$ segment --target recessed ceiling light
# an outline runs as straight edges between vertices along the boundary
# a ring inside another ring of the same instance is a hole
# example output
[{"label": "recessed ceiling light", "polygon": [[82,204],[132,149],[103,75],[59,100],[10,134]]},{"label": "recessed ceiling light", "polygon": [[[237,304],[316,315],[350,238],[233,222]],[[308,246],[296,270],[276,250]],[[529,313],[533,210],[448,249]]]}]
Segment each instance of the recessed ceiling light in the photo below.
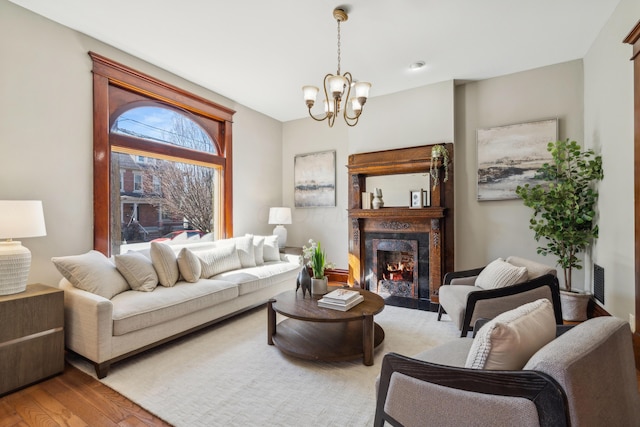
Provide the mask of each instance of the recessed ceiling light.
[{"label": "recessed ceiling light", "polygon": [[418,70],[424,67],[427,64],[423,61],[417,61],[409,65],[410,70]]}]

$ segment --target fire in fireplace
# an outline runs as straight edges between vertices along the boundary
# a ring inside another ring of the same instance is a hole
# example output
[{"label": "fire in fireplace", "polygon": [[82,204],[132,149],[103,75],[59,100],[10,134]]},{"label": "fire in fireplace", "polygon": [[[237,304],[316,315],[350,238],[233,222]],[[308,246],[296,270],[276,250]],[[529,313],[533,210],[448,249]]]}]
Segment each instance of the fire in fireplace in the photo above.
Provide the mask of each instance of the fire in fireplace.
[{"label": "fire in fireplace", "polygon": [[375,276],[371,282],[375,284],[375,292],[384,297],[391,296],[395,296],[418,299],[418,290],[419,276],[417,267],[418,253],[418,240],[380,239],[373,239],[373,271]]}]

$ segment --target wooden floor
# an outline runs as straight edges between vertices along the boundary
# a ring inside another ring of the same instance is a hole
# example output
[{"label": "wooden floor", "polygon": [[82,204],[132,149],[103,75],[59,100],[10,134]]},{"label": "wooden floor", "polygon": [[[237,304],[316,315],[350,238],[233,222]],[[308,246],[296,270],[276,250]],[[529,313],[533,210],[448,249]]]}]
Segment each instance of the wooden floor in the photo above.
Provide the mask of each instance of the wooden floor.
[{"label": "wooden floor", "polygon": [[0,398],[0,427],[27,426],[41,427],[70,426],[90,426],[95,427],[124,426],[171,426],[92,377],[67,364],[63,374]]}]

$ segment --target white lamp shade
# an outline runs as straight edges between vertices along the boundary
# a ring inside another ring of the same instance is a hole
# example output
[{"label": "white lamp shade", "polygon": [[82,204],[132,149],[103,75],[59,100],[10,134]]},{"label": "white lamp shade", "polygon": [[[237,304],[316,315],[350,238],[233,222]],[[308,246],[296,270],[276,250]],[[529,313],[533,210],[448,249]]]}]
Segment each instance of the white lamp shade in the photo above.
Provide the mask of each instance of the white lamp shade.
[{"label": "white lamp shade", "polygon": [[370,83],[366,82],[357,82],[355,85],[356,98],[368,98],[371,85]]},{"label": "white lamp shade", "polygon": [[343,93],[347,83],[347,79],[340,75],[333,75],[328,78],[329,91],[334,98],[341,97]]},{"label": "white lamp shade", "polygon": [[303,89],[303,94],[305,102],[306,101],[313,101],[315,102],[317,94],[319,90],[317,87],[313,86],[303,86],[302,91]]},{"label": "white lamp shade", "polygon": [[271,207],[269,214],[269,224],[275,224],[279,225],[286,224],[291,224],[292,222],[291,213],[291,209],[287,207]]},{"label": "white lamp shade", "polygon": [[42,203],[41,201],[25,200],[0,200],[0,238],[24,238],[46,236],[46,231]]}]

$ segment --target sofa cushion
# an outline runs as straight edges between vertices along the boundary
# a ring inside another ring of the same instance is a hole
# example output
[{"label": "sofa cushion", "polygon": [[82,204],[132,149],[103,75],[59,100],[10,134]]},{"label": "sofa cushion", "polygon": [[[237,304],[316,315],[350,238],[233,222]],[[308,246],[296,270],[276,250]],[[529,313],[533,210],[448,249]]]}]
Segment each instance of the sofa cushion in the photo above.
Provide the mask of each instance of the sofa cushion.
[{"label": "sofa cushion", "polygon": [[200,310],[237,298],[238,294],[237,286],[226,281],[201,279],[196,283],[189,283],[181,280],[171,287],[159,287],[152,292],[144,294],[132,291],[121,293],[112,299],[113,309],[113,335],[121,335],[163,323]]},{"label": "sofa cushion", "polygon": [[255,267],[256,265],[254,244],[253,243],[253,236],[244,236],[242,237],[237,237],[233,239],[240,262],[242,268]]},{"label": "sofa cushion", "polygon": [[273,285],[287,280],[291,281],[292,289],[295,289],[295,281],[299,270],[299,266],[293,263],[279,261],[266,263],[262,266],[235,270],[224,272],[211,278],[227,281],[238,285],[239,295],[247,294]]},{"label": "sofa cushion", "polygon": [[201,277],[205,278],[209,278],[226,271],[239,269],[242,267],[236,248],[235,243],[233,243],[203,251],[196,252],[196,255],[201,259],[202,268]]},{"label": "sofa cushion", "polygon": [[276,261],[280,261],[280,254],[278,242],[278,237],[274,235],[269,236],[265,236],[263,248],[263,254],[264,262]]},{"label": "sofa cushion", "polygon": [[84,254],[61,257],[53,257],[51,260],[62,275],[77,288],[84,290],[103,297],[109,299],[120,293],[130,289],[129,284],[117,269],[114,263],[102,253],[94,250],[92,250]]},{"label": "sofa cushion", "polygon": [[501,314],[483,326],[475,337],[464,367],[475,369],[504,370],[520,370],[537,351],[555,338],[556,327],[554,312],[551,302],[546,299],[540,299]]},{"label": "sofa cushion", "polygon": [[183,279],[189,282],[193,283],[199,280],[201,276],[202,268],[200,259],[190,250],[186,246],[180,250],[177,256],[177,261],[180,273]]},{"label": "sofa cushion", "polygon": [[527,281],[527,269],[524,267],[517,267],[508,263],[501,258],[498,258],[487,265],[479,274],[475,282],[475,286],[485,289],[491,289],[504,287]]},{"label": "sofa cushion", "polygon": [[123,254],[119,254],[114,256],[115,265],[118,270],[126,280],[131,288],[136,291],[149,292],[154,290],[158,284],[158,277],[151,260],[141,253],[132,251]]},{"label": "sofa cushion", "polygon": [[264,264],[264,246],[265,236],[256,236],[249,234],[246,235],[251,236],[253,240],[254,252],[254,256],[256,265],[259,266]]},{"label": "sofa cushion", "polygon": [[169,287],[173,286],[179,280],[179,271],[176,254],[173,248],[167,244],[160,242],[151,242],[150,250],[151,260],[159,278],[159,282],[162,286]]}]

